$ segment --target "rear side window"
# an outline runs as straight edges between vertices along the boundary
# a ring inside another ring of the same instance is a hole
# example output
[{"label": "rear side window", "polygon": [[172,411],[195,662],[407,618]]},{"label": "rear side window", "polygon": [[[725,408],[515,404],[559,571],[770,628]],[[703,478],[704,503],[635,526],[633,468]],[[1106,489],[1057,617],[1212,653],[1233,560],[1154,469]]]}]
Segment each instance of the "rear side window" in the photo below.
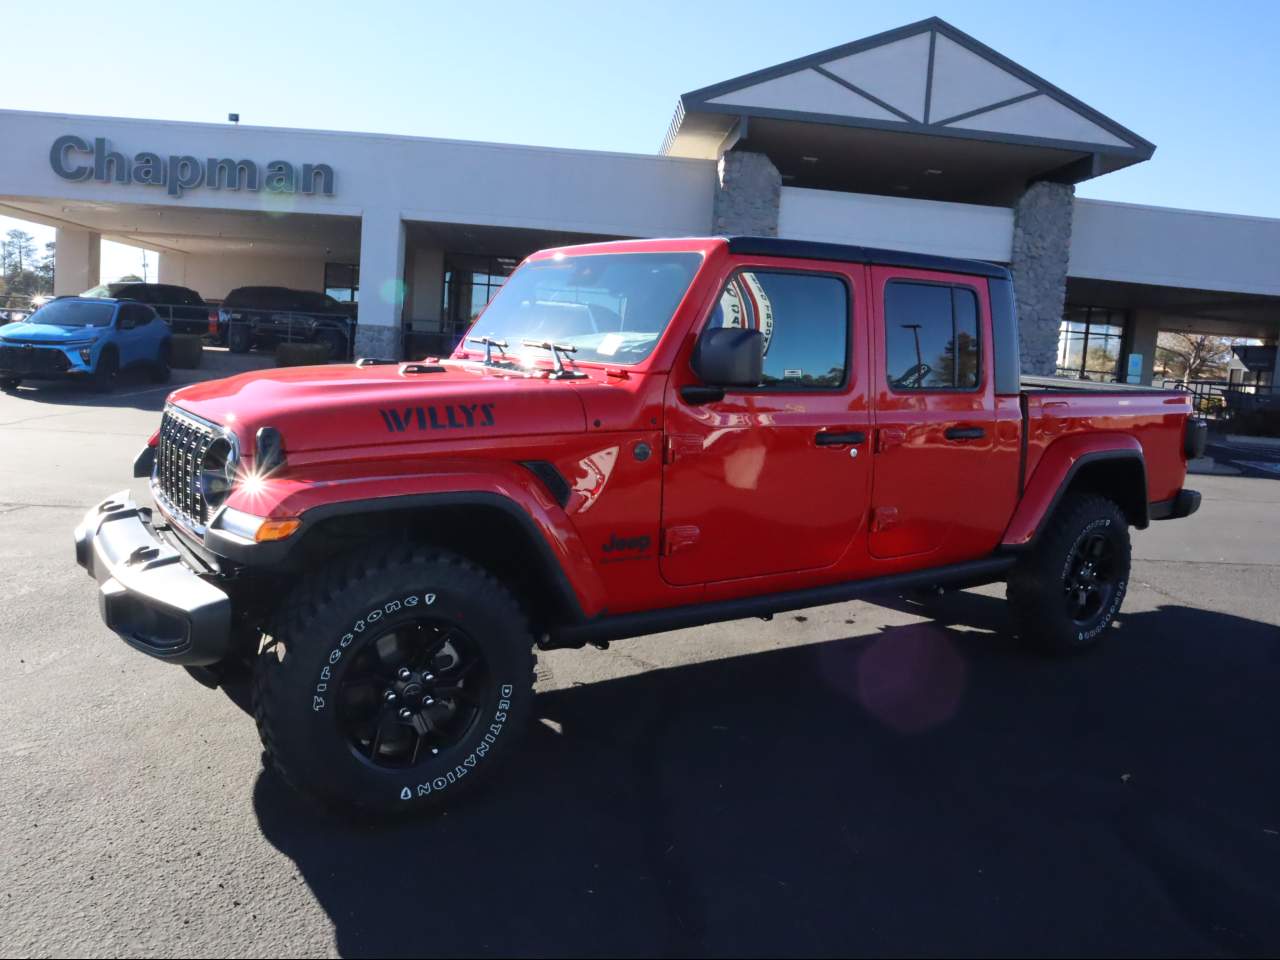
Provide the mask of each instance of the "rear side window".
[{"label": "rear side window", "polygon": [[268,287],[246,287],[235,289],[230,292],[224,302],[224,306],[249,308],[270,309],[279,308],[279,294],[282,288]]},{"label": "rear side window", "polygon": [[846,381],[850,311],[848,289],[842,280],[831,276],[793,272],[739,271],[725,285],[707,326],[756,329],[764,335],[763,387],[776,390],[831,389],[841,387]]},{"label": "rear side window", "polygon": [[977,297],[970,287],[892,280],[885,288],[886,372],[889,385],[894,391],[974,390],[978,387],[980,350]]},{"label": "rear side window", "polygon": [[146,306],[138,304],[126,304],[121,306],[121,318],[131,320],[135,327],[141,327],[150,323],[155,314],[153,310]]}]

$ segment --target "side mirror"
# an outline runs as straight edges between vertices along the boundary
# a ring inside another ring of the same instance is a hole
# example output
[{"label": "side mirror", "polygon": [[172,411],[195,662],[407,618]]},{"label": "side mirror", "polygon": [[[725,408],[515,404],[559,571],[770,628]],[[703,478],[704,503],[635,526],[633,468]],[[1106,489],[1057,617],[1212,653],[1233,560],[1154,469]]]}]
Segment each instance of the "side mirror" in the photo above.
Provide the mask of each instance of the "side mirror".
[{"label": "side mirror", "polygon": [[717,387],[757,387],[762,380],[764,345],[763,336],[758,330],[734,328],[712,328],[704,330],[697,343],[692,361],[693,368],[705,385]]}]

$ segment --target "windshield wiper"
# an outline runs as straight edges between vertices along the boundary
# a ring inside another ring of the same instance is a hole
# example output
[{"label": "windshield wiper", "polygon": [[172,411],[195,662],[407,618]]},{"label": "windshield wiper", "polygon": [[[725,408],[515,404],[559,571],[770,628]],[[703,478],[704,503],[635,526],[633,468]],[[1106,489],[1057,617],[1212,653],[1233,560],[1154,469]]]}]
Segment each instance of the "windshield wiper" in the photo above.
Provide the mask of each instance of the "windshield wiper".
[{"label": "windshield wiper", "polygon": [[509,345],[507,341],[487,336],[481,336],[479,337],[469,337],[468,342],[482,343],[485,347],[485,354],[484,363],[487,365],[495,365],[492,356],[492,348],[496,346],[499,350],[503,357],[507,357],[506,349]]},{"label": "windshield wiper", "polygon": [[565,368],[560,354],[570,355],[577,352],[578,348],[576,345],[559,343],[547,340],[541,341],[530,339],[524,339],[521,344],[526,347],[538,348],[546,350],[552,354],[555,369],[551,376],[557,379],[586,376],[582,373],[577,371],[570,371]]}]

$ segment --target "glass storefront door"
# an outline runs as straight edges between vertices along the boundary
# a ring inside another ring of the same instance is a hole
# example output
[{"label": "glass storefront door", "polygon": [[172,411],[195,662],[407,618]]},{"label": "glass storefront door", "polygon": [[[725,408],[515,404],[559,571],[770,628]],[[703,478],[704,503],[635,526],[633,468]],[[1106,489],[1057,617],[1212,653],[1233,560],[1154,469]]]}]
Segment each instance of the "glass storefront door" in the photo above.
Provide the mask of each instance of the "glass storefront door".
[{"label": "glass storefront door", "polygon": [[461,254],[446,254],[444,262],[444,278],[441,315],[444,321],[444,332],[450,339],[449,350],[455,345],[472,323],[505,282],[519,262],[520,258]]}]

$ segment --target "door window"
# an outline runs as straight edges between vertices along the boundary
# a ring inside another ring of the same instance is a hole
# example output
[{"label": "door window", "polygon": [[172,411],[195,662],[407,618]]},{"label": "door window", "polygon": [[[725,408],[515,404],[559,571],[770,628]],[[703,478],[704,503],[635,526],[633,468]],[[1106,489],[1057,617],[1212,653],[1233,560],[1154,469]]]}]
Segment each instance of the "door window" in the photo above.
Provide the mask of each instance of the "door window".
[{"label": "door window", "polygon": [[917,282],[894,281],[886,284],[884,313],[886,332],[886,374],[890,387],[896,392],[953,390],[976,390],[979,384],[980,354],[977,294],[969,287]]},{"label": "door window", "polygon": [[848,365],[849,317],[849,293],[845,282],[834,276],[790,272],[737,271],[724,286],[707,326],[760,330],[764,340],[763,388],[775,390],[838,389],[845,384]]},{"label": "door window", "polygon": [[144,306],[132,304],[126,304],[121,307],[122,328],[141,327],[150,323],[155,312]]}]

